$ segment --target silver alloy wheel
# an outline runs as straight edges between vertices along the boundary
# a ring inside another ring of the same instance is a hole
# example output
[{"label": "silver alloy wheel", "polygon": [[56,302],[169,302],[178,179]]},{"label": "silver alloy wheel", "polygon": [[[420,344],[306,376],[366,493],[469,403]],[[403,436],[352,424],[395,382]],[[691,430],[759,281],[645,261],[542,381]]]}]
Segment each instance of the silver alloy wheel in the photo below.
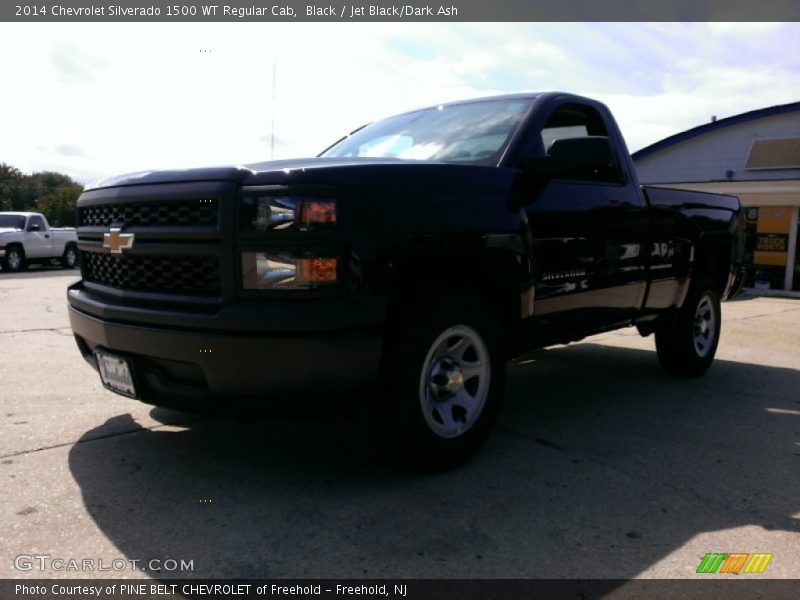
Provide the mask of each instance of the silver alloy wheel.
[{"label": "silver alloy wheel", "polygon": [[696,310],[694,318],[693,337],[695,351],[700,358],[705,357],[710,351],[715,340],[717,315],[713,300],[707,293],[701,297]]},{"label": "silver alloy wheel", "polygon": [[66,262],[67,266],[71,268],[75,267],[77,260],[77,254],[74,248],[69,247],[66,251]]},{"label": "silver alloy wheel", "polygon": [[21,255],[18,250],[14,249],[8,251],[6,259],[8,263],[9,269],[13,271],[19,269],[21,265],[22,261]]},{"label": "silver alloy wheel", "polygon": [[456,325],[442,332],[431,345],[422,368],[419,387],[420,404],[426,423],[435,434],[443,438],[454,438],[464,434],[475,424],[483,410],[489,390],[491,367],[487,346],[479,334],[467,325]]}]

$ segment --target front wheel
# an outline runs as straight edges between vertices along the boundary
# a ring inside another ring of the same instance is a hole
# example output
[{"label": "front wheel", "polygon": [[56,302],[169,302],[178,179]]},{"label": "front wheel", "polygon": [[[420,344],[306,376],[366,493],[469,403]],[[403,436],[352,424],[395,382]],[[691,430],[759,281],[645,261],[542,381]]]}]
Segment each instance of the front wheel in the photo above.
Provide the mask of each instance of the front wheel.
[{"label": "front wheel", "polygon": [[502,334],[493,313],[475,299],[430,302],[402,320],[386,350],[378,399],[378,417],[371,427],[383,438],[389,452],[402,462],[421,468],[438,469],[455,466],[469,458],[486,439],[498,414],[504,390],[505,374],[505,357]]},{"label": "front wheel", "polygon": [[664,323],[657,329],[655,338],[658,357],[663,367],[672,374],[689,377],[702,375],[712,364],[717,348],[721,331],[721,312],[719,295],[708,283],[692,287],[683,305],[673,320]]},{"label": "front wheel", "polygon": [[76,247],[73,245],[68,245],[65,249],[61,261],[62,267],[66,269],[73,269],[77,267],[78,261],[78,256]]},{"label": "front wheel", "polygon": [[24,271],[27,267],[27,261],[24,252],[21,247],[14,245],[16,246],[7,247],[5,256],[3,260],[3,268],[8,271],[15,272]]}]

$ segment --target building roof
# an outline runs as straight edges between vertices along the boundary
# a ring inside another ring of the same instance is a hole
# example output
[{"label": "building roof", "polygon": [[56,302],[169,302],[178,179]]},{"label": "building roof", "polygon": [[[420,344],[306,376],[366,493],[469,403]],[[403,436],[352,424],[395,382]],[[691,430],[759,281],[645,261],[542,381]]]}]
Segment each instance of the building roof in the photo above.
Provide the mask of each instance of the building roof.
[{"label": "building roof", "polygon": [[698,136],[727,127],[766,117],[774,116],[796,111],[800,111],[800,102],[792,103],[754,110],[704,124],[663,139],[632,154],[633,161],[638,160],[667,148],[673,145]]}]

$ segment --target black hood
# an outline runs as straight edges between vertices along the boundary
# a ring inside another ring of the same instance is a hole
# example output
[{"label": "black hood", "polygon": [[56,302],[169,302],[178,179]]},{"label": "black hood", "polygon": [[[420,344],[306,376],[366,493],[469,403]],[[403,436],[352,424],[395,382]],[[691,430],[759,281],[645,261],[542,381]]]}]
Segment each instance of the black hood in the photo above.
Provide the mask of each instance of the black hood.
[{"label": "black hood", "polygon": [[390,165],[409,163],[400,159],[340,158],[311,157],[285,160],[270,161],[240,165],[167,170],[142,171],[124,174],[92,182],[86,186],[86,190],[113,187],[137,185],[203,181],[228,181],[243,185],[255,185],[269,183],[288,183],[308,170],[327,169],[336,169],[344,167]]},{"label": "black hood", "polygon": [[342,190],[374,192],[381,189],[381,194],[410,192],[414,194],[426,193],[495,195],[499,189],[508,189],[497,185],[502,182],[508,185],[516,172],[510,169],[464,164],[379,158],[327,158],[313,157],[309,158],[256,163],[238,166],[138,172],[107,179],[89,185],[86,190],[114,187],[208,181],[224,181],[244,186],[257,185],[287,185],[320,184],[335,186]]}]

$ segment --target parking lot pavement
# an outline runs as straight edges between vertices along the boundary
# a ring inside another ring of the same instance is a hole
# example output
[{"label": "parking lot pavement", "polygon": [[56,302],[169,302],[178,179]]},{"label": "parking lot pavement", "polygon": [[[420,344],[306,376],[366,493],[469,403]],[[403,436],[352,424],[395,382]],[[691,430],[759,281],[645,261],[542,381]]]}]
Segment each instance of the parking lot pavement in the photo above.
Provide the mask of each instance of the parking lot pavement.
[{"label": "parking lot pavement", "polygon": [[[22,275],[0,274],[0,472],[4,500],[0,515],[0,577],[490,577],[691,577],[706,552],[767,552],[775,555],[764,574],[738,577],[800,577],[800,301],[753,297],[723,304],[724,326],[717,362],[703,379],[670,379],[658,366],[651,342],[631,329],[536,353],[510,369],[506,401],[498,427],[480,454],[463,467],[446,473],[422,475],[392,469],[368,454],[365,435],[357,423],[310,424],[271,422],[247,424],[158,410],[104,391],[94,371],[81,360],[68,327],[63,290],[76,273],[43,269]],[[137,570],[101,572],[17,570],[14,559],[20,556],[102,561],[106,567],[137,559]],[[192,561],[192,570],[140,571],[149,559]]]}]

